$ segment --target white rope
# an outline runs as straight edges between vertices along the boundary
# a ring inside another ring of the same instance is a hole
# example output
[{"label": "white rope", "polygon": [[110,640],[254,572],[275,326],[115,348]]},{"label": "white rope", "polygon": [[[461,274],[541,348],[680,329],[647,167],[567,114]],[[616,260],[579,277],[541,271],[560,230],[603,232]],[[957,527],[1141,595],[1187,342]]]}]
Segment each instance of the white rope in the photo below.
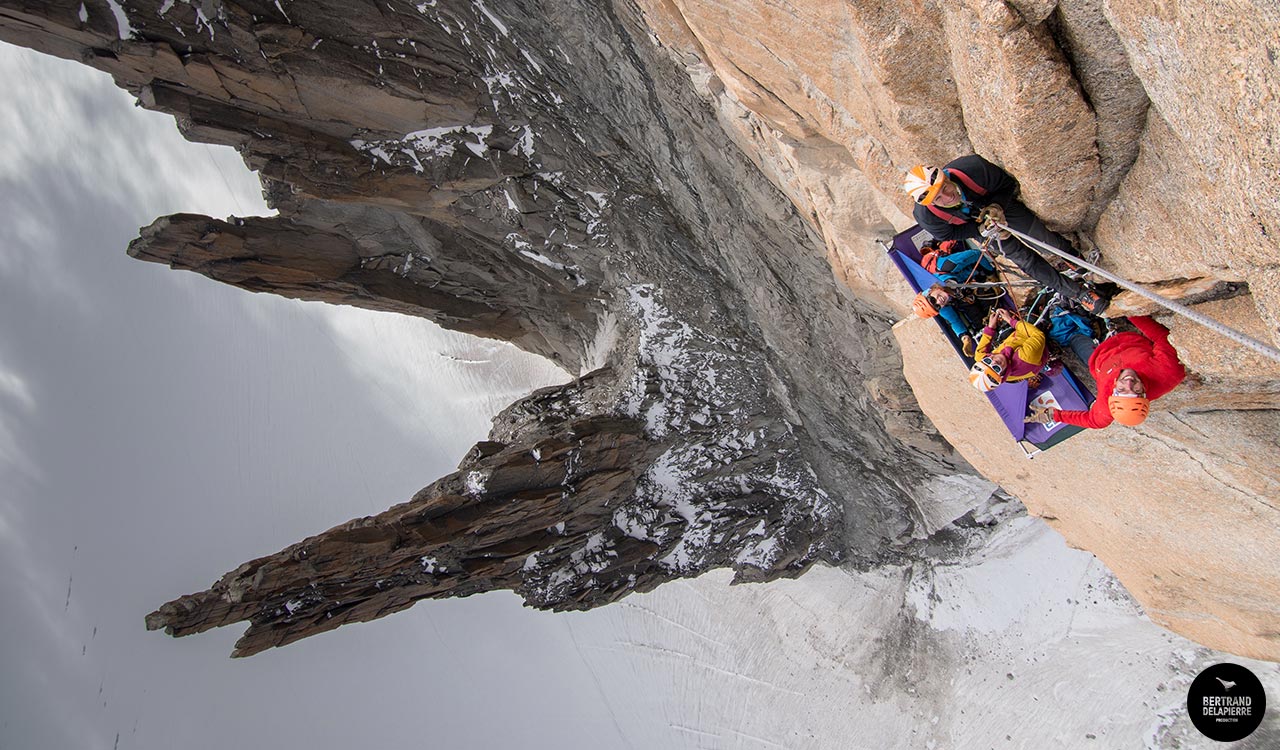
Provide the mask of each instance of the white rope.
[{"label": "white rope", "polygon": [[955,287],[961,289],[977,289],[1013,287],[1031,287],[1040,286],[1039,283],[1033,280],[1016,280],[1012,281],[982,282],[972,282],[956,283]]},{"label": "white rope", "polygon": [[1237,342],[1275,361],[1280,362],[1280,350],[1261,341],[1233,329],[1185,306],[1123,279],[1079,258],[1027,235],[1001,223],[996,226],[1009,232],[1024,242],[1054,254],[1101,277],[1105,278],[1128,290],[1133,292]]}]

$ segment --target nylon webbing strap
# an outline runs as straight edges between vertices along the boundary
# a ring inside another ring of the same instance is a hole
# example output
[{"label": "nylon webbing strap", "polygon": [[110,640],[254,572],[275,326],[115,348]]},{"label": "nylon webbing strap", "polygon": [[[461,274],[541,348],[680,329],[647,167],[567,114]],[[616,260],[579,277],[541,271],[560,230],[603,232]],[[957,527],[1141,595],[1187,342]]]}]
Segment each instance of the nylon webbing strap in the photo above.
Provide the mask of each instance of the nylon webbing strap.
[{"label": "nylon webbing strap", "polygon": [[1018,231],[1005,224],[997,224],[1000,228],[1009,232],[1023,242],[1058,256],[1122,287],[1156,303],[1275,361],[1280,362],[1280,350],[1261,341],[1233,329],[1177,302],[1166,298],[1104,270],[1099,267]]}]

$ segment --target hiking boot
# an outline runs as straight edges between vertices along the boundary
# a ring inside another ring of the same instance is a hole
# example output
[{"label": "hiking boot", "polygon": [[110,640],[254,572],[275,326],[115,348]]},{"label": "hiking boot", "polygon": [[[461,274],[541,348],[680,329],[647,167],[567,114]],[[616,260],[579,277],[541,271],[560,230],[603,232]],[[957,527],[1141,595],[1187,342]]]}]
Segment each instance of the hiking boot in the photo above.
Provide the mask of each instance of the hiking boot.
[{"label": "hiking boot", "polygon": [[1109,306],[1110,300],[1094,291],[1087,290],[1074,301],[1086,312],[1095,316],[1101,316]]}]

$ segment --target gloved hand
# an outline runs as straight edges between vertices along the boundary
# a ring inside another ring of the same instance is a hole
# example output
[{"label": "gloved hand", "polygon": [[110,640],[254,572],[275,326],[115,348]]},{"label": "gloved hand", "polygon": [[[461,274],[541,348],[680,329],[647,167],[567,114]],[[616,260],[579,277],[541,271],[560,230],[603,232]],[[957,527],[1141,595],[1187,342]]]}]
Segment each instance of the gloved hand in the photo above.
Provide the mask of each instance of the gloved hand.
[{"label": "gloved hand", "polygon": [[976,349],[976,343],[971,335],[966,334],[961,337],[962,351],[965,356],[971,358],[974,356]]},{"label": "gloved hand", "polygon": [[980,225],[980,231],[984,237],[997,237],[1002,240],[1008,239],[1012,236],[1008,231],[1000,229],[997,225],[1006,223],[1006,218],[1002,207],[997,204],[992,204],[983,208],[976,219]]},{"label": "gloved hand", "polygon": [[1034,406],[1030,409],[1030,413],[1024,420],[1025,423],[1036,423],[1044,425],[1048,425],[1054,421],[1053,416],[1054,410],[1049,408]]},{"label": "gloved hand", "polygon": [[981,211],[978,211],[978,221],[985,223],[992,221],[997,224],[1005,224],[1005,210],[1000,207],[1000,203],[993,203]]}]

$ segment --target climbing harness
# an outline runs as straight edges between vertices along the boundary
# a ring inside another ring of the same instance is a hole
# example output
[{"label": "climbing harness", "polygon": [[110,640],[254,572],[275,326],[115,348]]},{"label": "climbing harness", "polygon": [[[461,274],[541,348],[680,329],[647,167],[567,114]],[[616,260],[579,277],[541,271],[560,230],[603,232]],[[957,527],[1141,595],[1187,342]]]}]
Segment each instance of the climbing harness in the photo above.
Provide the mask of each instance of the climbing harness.
[{"label": "climbing harness", "polygon": [[1265,343],[1233,329],[1185,306],[1123,279],[1081,259],[1029,236],[1005,224],[996,224],[1000,228],[1009,232],[1023,242],[1051,253],[1187,318],[1246,347],[1275,361],[1280,362],[1280,350]]},{"label": "climbing harness", "polygon": [[961,291],[972,292],[975,301],[988,303],[999,299],[1009,290],[1020,287],[1029,288],[1039,286],[1038,282],[1031,280],[1005,280],[984,282],[944,283],[944,287]]},{"label": "climbing harness", "polygon": [[[999,280],[1010,288],[1024,285],[1010,280],[1008,275],[1000,263],[996,262],[997,254],[1000,258],[1005,256],[1001,239],[997,235],[993,234],[985,237],[980,249],[984,256],[990,259],[996,275]],[[996,244],[996,253],[991,253],[991,244]],[[1035,281],[1031,281],[1026,285],[1036,285]]]}]

